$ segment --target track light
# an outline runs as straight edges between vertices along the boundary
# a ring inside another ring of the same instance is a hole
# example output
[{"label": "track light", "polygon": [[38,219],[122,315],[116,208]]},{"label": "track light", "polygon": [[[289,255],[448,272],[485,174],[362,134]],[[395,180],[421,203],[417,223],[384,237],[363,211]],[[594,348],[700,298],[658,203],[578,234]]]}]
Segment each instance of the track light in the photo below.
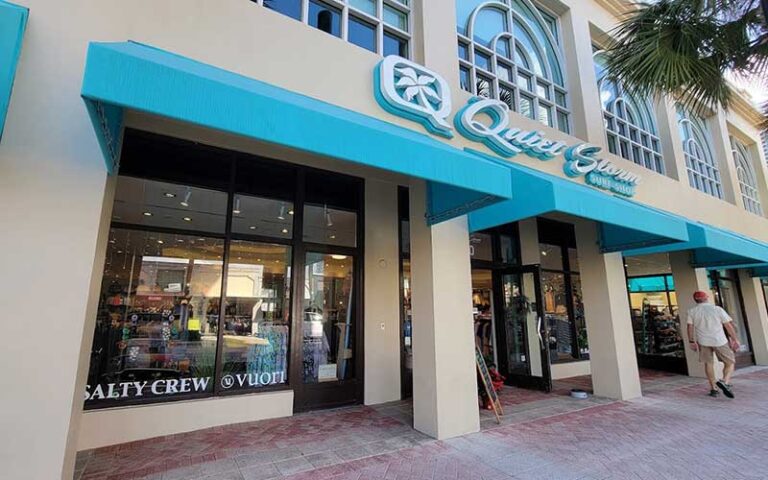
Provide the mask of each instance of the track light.
[{"label": "track light", "polygon": [[328,227],[332,227],[333,225],[333,223],[330,212],[328,211],[327,206],[324,206],[324,214],[326,222],[326,226]]},{"label": "track light", "polygon": [[241,213],[240,208],[240,198],[238,197],[236,197],[235,202],[235,206],[233,212],[235,214],[239,214]]},{"label": "track light", "polygon": [[188,186],[185,193],[184,199],[180,204],[185,207],[189,207],[189,202],[191,195],[191,190]]}]

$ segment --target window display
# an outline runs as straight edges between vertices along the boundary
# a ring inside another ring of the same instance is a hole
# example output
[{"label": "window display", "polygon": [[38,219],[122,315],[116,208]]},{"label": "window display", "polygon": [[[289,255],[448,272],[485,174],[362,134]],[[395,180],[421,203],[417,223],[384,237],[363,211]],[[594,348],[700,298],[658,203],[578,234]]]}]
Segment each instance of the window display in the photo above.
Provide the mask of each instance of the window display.
[{"label": "window display", "polygon": [[288,364],[290,293],[290,274],[291,248],[283,245],[274,245],[235,240],[230,247],[226,288],[226,303],[224,320],[223,345],[222,387],[228,389],[240,389],[287,383],[288,378]]},{"label": "window display", "polygon": [[632,320],[636,349],[638,354],[684,358],[685,354],[673,279],[671,275],[656,275],[650,276],[628,278],[628,286],[630,297],[630,306],[632,310]]},{"label": "window display", "polygon": [[87,405],[170,396],[212,393],[217,341],[218,310],[224,241],[216,239],[122,229],[111,229],[91,358],[91,365],[85,397]]},{"label": "window display", "polygon": [[[357,220],[362,207],[363,183],[351,177],[291,165],[128,129],[124,139],[91,356],[89,375],[84,397],[86,409],[251,392],[310,382],[338,382],[357,378],[357,331],[359,319],[355,284],[360,275],[356,256],[361,245]],[[338,390],[338,403],[349,403],[362,395],[353,389]],[[310,405],[314,398],[303,388],[295,396],[302,406]],[[293,293],[292,277],[302,271],[304,284],[302,291]],[[303,342],[304,352],[290,348]]]},{"label": "window display", "polygon": [[354,360],[355,319],[353,305],[353,284],[354,258],[344,255],[334,254],[306,253],[305,273],[302,304],[303,320],[303,382],[312,383],[352,379],[355,375]]}]

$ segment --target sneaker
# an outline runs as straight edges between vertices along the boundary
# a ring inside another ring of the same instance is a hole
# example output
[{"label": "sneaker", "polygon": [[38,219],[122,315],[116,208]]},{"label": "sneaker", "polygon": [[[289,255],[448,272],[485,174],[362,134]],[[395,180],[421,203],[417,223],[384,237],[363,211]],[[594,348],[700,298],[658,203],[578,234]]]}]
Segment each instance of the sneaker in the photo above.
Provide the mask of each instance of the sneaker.
[{"label": "sneaker", "polygon": [[713,389],[709,392],[708,396],[713,397],[718,397],[720,393],[718,390],[714,389]]},{"label": "sneaker", "polygon": [[732,389],[732,385],[728,384],[727,384],[721,380],[719,380],[716,384],[723,392],[725,396],[732,399],[735,397],[733,392]]}]

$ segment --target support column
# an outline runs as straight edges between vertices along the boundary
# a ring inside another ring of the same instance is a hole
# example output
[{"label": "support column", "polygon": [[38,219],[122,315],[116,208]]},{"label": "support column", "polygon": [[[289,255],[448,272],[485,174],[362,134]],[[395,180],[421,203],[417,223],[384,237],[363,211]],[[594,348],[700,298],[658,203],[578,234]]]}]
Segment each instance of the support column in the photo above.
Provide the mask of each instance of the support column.
[{"label": "support column", "polygon": [[599,249],[596,223],[585,221],[578,221],[575,226],[587,330],[589,339],[592,380],[595,395],[623,400],[641,397],[641,389],[633,336],[623,259],[621,253],[602,254]]},{"label": "support column", "polygon": [[705,377],[704,365],[698,361],[698,353],[691,350],[687,333],[687,311],[694,307],[693,293],[698,290],[710,292],[709,283],[706,269],[691,267],[689,262],[690,252],[686,251],[669,253],[669,259],[675,286],[675,290],[677,298],[681,332],[684,342],[685,355],[689,376],[698,377]]},{"label": "support column", "polygon": [[737,175],[735,162],[727,124],[726,115],[722,109],[718,109],[715,115],[708,119],[707,124],[712,138],[713,150],[713,154],[718,164],[720,171],[721,181],[723,189],[723,199],[738,206],[740,208],[744,208],[741,198],[740,188]]},{"label": "support column", "polygon": [[755,357],[755,361],[757,365],[768,365],[768,311],[762,285],[759,278],[750,277],[749,270],[738,270],[739,274],[739,280],[744,307],[749,329],[749,333],[753,352]]},{"label": "support column", "polygon": [[479,431],[479,422],[471,293],[471,275],[467,218],[464,216],[430,227],[425,223],[426,185],[421,181],[413,181],[410,187],[410,217],[413,335],[413,396],[414,428],[438,439],[443,439]]},{"label": "support column", "polygon": [[602,107],[594,64],[591,36],[588,16],[574,9],[570,9],[561,16],[561,22],[564,40],[563,45],[565,55],[569,92],[571,99],[573,134],[577,137],[590,143],[601,147],[607,152],[608,148],[603,117]]}]

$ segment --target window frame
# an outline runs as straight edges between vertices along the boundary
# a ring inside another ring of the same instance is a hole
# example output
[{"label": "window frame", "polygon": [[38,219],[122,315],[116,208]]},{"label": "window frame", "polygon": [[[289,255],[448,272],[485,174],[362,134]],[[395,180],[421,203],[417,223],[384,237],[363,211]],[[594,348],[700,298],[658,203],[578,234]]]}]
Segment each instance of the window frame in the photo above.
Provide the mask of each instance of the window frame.
[{"label": "window frame", "polygon": [[[460,85],[463,72],[467,72],[469,81],[469,91],[462,83],[461,88],[475,95],[501,100],[509,106],[510,110],[567,134],[573,131],[569,87],[562,46],[559,40],[562,36],[554,37],[548,20],[555,20],[559,32],[559,18],[527,0],[520,0],[537,18],[540,27],[548,37],[556,56],[554,60],[559,66],[563,81],[563,86],[557,85],[550,70],[549,62],[545,61],[542,67],[549,78],[537,74],[532,70],[514,59],[519,51],[530,56],[526,48],[520,44],[514,33],[515,24],[528,31],[542,58],[547,59],[547,52],[544,45],[540,45],[532,31],[529,21],[516,11],[511,2],[518,0],[500,0],[496,2],[479,4],[470,14],[467,21],[467,33],[463,34],[457,29],[457,48],[465,48],[468,56],[464,58],[457,53],[460,70]],[[472,37],[472,24],[480,9],[494,9],[504,15],[506,26],[505,31],[496,33],[490,48],[480,44]],[[509,58],[498,54],[497,42],[503,39],[509,47]],[[479,65],[475,59],[478,53],[489,59],[490,71]],[[520,85],[519,78],[528,77],[531,88],[526,89]],[[530,114],[522,113],[521,100],[530,104]],[[509,72],[509,77],[505,79],[498,73],[502,68]],[[487,82],[488,91],[484,96],[480,81]],[[501,90],[509,92],[509,99],[502,99]],[[543,87],[545,93],[541,95],[539,87]],[[545,116],[541,115],[544,110],[550,112]],[[562,105],[558,101],[561,97],[563,101]]]},{"label": "window frame", "polygon": [[[212,392],[180,394],[150,398],[107,399],[94,403],[83,403],[83,410],[98,410],[164,403],[196,399],[258,394],[268,392],[290,390],[295,392],[296,412],[302,409],[301,401],[307,398],[305,391],[314,387],[303,385],[301,374],[302,354],[302,318],[296,318],[301,308],[301,299],[294,292],[302,292],[306,252],[342,254],[353,258],[353,313],[355,317],[353,349],[355,358],[354,375],[351,379],[322,384],[326,388],[336,385],[354,389],[356,401],[361,401],[364,382],[364,307],[363,303],[364,247],[364,179],[344,174],[220,148],[145,131],[127,128],[125,135],[136,135],[183,148],[192,148],[211,157],[211,162],[220,162],[230,170],[228,186],[213,182],[207,186],[204,179],[192,182],[185,180],[175,181],[164,175],[154,176],[116,173],[121,176],[184,186],[192,186],[226,193],[228,198],[224,233],[211,233],[203,231],[152,226],[111,221],[109,228],[204,237],[223,241],[221,288],[219,292],[219,304],[216,349]],[[232,241],[236,240],[265,244],[283,245],[291,248],[288,322],[289,334],[287,349],[287,379],[285,383],[249,389],[224,389],[221,384],[224,348],[224,323],[226,319],[226,294]],[[276,196],[238,191],[237,165],[246,162],[286,167],[292,170],[295,176],[292,204],[294,212],[291,238],[276,237],[234,232],[232,222],[235,196],[245,195],[280,200],[287,200]],[[309,171],[329,175],[354,183],[356,191],[350,194],[355,197],[356,209],[340,208],[356,212],[356,246],[350,247],[303,241],[303,213],[307,188],[306,175]],[[102,266],[101,279],[105,274]]]},{"label": "window frame", "polygon": [[[598,89],[601,98],[609,83],[616,89],[616,97],[606,106],[601,102],[606,139],[610,152],[643,167],[666,176],[666,170],[661,149],[661,140],[658,134],[657,124],[653,109],[647,99],[641,100],[629,94],[619,82],[611,81],[605,75],[597,77]],[[644,118],[650,128],[645,127],[630,119],[629,113]],[[595,48],[593,55],[593,61],[596,67],[603,68],[598,62],[600,56],[604,54],[602,50]],[[637,111],[632,102],[646,109],[647,113]]]},{"label": "window frame", "polygon": [[[376,14],[372,15],[351,5],[350,0],[314,0],[320,3],[324,3],[331,7],[338,9],[341,13],[340,25],[340,38],[346,42],[369,51],[365,48],[349,41],[349,20],[350,16],[361,22],[370,24],[375,27],[376,32],[375,36],[376,46],[374,53],[384,56],[384,40],[385,32],[406,42],[406,58],[412,58],[413,52],[413,13],[411,1],[391,0],[374,0]],[[407,26],[407,31],[386,23],[384,19],[384,6],[394,9],[406,16]],[[309,27],[309,0],[299,0],[301,4],[301,18],[297,19]],[[250,0],[260,6],[269,9],[264,6],[264,0]],[[281,12],[272,10],[279,14]]]},{"label": "window frame", "polygon": [[760,216],[764,215],[761,203],[760,194],[752,155],[746,146],[734,136],[730,136],[730,140],[742,202],[744,209],[751,213]]},{"label": "window frame", "polygon": [[678,104],[677,109],[678,126],[680,130],[689,184],[692,188],[719,199],[724,199],[722,180],[720,172],[720,167],[713,153],[711,142],[711,138],[704,119],[685,110]]}]

